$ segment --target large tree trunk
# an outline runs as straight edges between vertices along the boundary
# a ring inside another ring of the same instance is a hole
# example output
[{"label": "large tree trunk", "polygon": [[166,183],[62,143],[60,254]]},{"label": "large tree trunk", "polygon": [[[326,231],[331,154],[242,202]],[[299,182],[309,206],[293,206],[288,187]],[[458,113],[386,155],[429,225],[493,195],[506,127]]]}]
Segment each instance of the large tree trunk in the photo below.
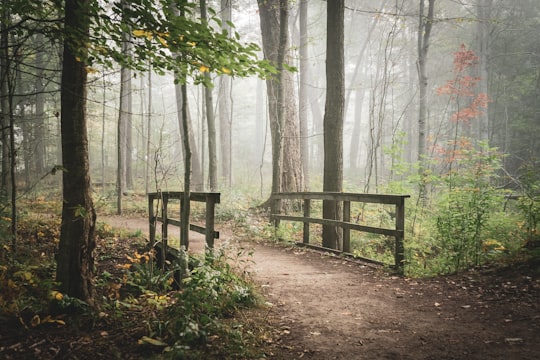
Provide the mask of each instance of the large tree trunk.
[{"label": "large tree trunk", "polygon": [[96,216],[90,190],[90,185],[87,131],[85,110],[86,106],[86,84],[87,74],[85,62],[86,50],[80,45],[89,43],[89,25],[88,8],[91,0],[65,0],[65,39],[63,55],[63,69],[61,83],[61,123],[63,171],[63,197],[62,220],[58,253],[56,279],[60,284],[60,291],[70,296],[81,299],[93,306],[94,290],[93,284],[95,239],[94,234]]},{"label": "large tree trunk", "polygon": [[[324,159],[323,192],[341,192],[343,181],[343,141],[344,93],[344,0],[327,1],[327,45],[326,76],[327,88],[324,121]],[[325,225],[323,229],[323,246],[334,249],[342,248],[340,232],[337,227]],[[341,219],[340,203],[335,201],[323,201],[323,219]]]},{"label": "large tree trunk", "polygon": [[273,194],[279,192],[302,191],[304,187],[304,182],[300,154],[300,132],[294,93],[294,86],[292,74],[283,68],[289,57],[288,40],[288,0],[274,0],[268,1],[258,0],[264,52],[265,57],[279,70],[277,76],[267,80],[267,89],[272,146],[272,160],[273,164],[272,189]]}]

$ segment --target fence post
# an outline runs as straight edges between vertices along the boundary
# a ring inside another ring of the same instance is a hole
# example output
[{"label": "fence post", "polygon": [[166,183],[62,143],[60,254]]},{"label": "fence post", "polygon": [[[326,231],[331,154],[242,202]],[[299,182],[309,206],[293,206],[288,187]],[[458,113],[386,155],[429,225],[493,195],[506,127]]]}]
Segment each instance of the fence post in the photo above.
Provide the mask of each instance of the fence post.
[{"label": "fence post", "polygon": [[206,198],[206,213],[205,236],[206,246],[211,249],[214,247],[214,228],[215,218],[214,214],[215,206],[215,197],[209,194]]},{"label": "fence post", "polygon": [[[303,224],[303,243],[305,244],[309,244],[310,233],[309,232],[309,222],[305,221]],[[310,216],[310,199],[304,199],[304,218],[309,218]]]},{"label": "fence post", "polygon": [[[271,208],[271,214],[273,213],[277,215],[281,214],[281,209],[282,203],[281,199],[274,196],[275,194],[274,192],[271,196],[271,202],[270,200]],[[274,226],[277,230],[280,224],[280,219],[276,217],[274,219]]]},{"label": "fence post", "polygon": [[401,198],[398,204],[396,204],[396,230],[398,231],[398,235],[396,235],[395,246],[395,263],[396,269],[399,274],[403,275],[404,271],[404,243],[405,221],[405,199]]},{"label": "fence post", "polygon": [[154,199],[154,195],[152,194],[148,194],[148,200],[149,222],[149,239],[150,245],[152,248],[155,244],[155,243],[156,221],[153,207]]},{"label": "fence post", "polygon": [[[343,228],[342,226],[343,236],[343,247],[342,251],[346,253],[350,253],[350,228],[344,226]],[[343,201],[343,222],[350,222],[350,201]]]},{"label": "fence post", "polygon": [[168,240],[168,214],[167,210],[168,204],[168,194],[162,194],[162,246],[161,250],[162,256],[162,269],[165,269],[166,258],[167,254]]},{"label": "fence post", "polygon": [[[183,217],[182,215],[185,210],[184,206],[186,206],[184,199],[183,193],[181,193],[180,198],[180,220],[181,224],[180,229],[180,247],[187,251],[189,246],[189,235],[190,225],[189,216],[188,219],[187,224],[182,223]],[[187,227],[187,231],[185,231],[185,227]],[[185,234],[189,234],[186,237]]]}]

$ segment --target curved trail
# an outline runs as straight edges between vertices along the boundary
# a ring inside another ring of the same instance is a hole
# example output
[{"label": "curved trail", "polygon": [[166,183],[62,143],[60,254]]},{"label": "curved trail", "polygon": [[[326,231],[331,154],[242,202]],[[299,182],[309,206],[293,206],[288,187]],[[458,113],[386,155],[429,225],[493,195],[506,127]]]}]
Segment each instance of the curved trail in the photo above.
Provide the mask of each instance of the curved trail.
[{"label": "curved trail", "polygon": [[[256,282],[260,285],[269,305],[269,321],[282,332],[269,358],[278,359],[493,359],[538,359],[539,351],[540,316],[526,323],[507,320],[512,318],[511,304],[480,301],[478,295],[465,284],[450,279],[428,280],[412,280],[389,276],[371,268],[339,258],[304,249],[258,244],[244,241],[238,245],[253,253],[250,269]],[[145,220],[110,217],[104,221],[115,227],[142,230],[147,233]],[[190,242],[190,250],[202,249],[203,237],[194,236]],[[532,308],[520,310],[538,314],[538,306],[532,298]],[[221,232],[222,240],[235,241],[233,234]]]}]

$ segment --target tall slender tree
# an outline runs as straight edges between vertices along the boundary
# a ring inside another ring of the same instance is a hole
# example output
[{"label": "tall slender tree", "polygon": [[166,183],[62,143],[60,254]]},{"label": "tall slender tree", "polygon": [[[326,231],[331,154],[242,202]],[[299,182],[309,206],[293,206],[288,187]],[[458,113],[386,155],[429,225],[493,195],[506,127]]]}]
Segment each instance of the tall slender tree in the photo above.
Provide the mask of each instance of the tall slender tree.
[{"label": "tall slender tree", "polygon": [[300,58],[299,63],[300,82],[299,87],[299,115],[300,127],[301,149],[301,160],[303,168],[304,180],[306,189],[308,189],[310,185],[310,158],[309,153],[308,130],[308,80],[310,77],[308,59],[308,0],[299,0],[299,33],[300,37],[299,54]]},{"label": "tall slender tree", "polygon": [[418,156],[420,181],[419,186],[419,194],[422,199],[426,200],[425,178],[426,164],[425,166],[427,119],[427,91],[428,87],[427,64],[427,59],[430,42],[431,31],[434,19],[434,8],[435,0],[428,0],[428,7],[426,16],[425,4],[425,0],[419,0],[419,21],[417,38],[418,64],[419,94],[418,134]]},{"label": "tall slender tree", "polygon": [[[205,104],[208,133],[208,148],[209,170],[208,174],[210,191],[216,191],[218,186],[217,175],[217,151],[216,128],[214,112],[213,89],[209,86],[204,86]],[[206,0],[201,0],[200,5],[201,13],[201,17],[204,23],[207,24],[207,9]],[[207,71],[205,75],[211,83],[210,75]]]},{"label": "tall slender tree", "polygon": [[[219,134],[220,142],[220,155],[221,175],[223,179],[228,186],[231,186],[232,181],[231,156],[232,147],[231,132],[232,122],[231,105],[231,93],[232,79],[228,76],[220,76],[219,81],[219,126],[220,130]],[[232,21],[232,0],[221,0],[222,30],[226,31],[229,37],[231,35],[231,30],[230,21]]]},{"label": "tall slender tree", "polygon": [[[327,1],[327,35],[326,46],[327,50],[326,71],[326,78],[327,86],[324,121],[324,159],[323,192],[341,192],[343,188],[343,126],[345,90],[344,85],[344,15],[345,1],[341,0]],[[341,248],[339,231],[337,227],[325,225],[323,229],[323,246],[334,249]],[[340,219],[340,204],[335,201],[323,201],[323,217],[327,219]]]}]

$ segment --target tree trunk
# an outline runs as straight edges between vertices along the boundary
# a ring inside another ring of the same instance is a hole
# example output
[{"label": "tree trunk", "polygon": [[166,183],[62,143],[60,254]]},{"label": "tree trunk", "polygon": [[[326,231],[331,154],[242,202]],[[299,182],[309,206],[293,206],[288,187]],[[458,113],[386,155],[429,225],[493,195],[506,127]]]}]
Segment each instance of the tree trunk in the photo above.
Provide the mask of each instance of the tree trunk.
[{"label": "tree trunk", "polygon": [[81,44],[88,44],[90,20],[88,14],[89,0],[65,0],[65,38],[63,54],[63,69],[61,83],[61,126],[63,171],[63,199],[62,218],[57,263],[56,279],[60,284],[60,292],[81,299],[93,306],[94,290],[93,284],[94,270],[94,260],[93,253],[96,244],[94,234],[96,215],[90,191],[91,186],[89,172],[87,129],[85,110],[86,106],[86,84],[87,74],[85,62],[86,50]]},{"label": "tree trunk", "polygon": [[[217,176],[217,160],[216,131],[214,111],[213,95],[212,88],[208,87],[204,88],[205,97],[206,113],[208,132],[208,141],[209,177],[209,183],[210,191],[214,192],[218,189]],[[206,0],[201,0],[200,9],[201,7],[201,18],[206,24],[207,18]],[[205,72],[205,76],[210,80],[210,75]]]},{"label": "tree trunk", "polygon": [[[196,191],[202,190],[204,185],[200,158],[197,149],[195,138],[192,128],[190,114],[187,101],[186,87],[179,83],[175,85],[175,92],[177,107],[177,113],[179,126],[180,136],[184,145],[184,150],[187,143],[189,146],[190,154],[185,154],[184,152],[184,159],[189,155],[190,164],[184,164],[186,170],[189,166],[189,172],[192,174],[184,174],[184,177],[190,176],[190,182],[189,187]],[[176,17],[181,16],[181,12],[178,7],[174,5],[170,5],[170,8]],[[181,59],[181,54],[173,54],[174,57]],[[182,0],[182,6],[184,6],[186,1]],[[183,124],[185,120],[188,124]],[[186,128],[189,132],[186,134]]]},{"label": "tree trunk", "polygon": [[36,76],[36,97],[35,114],[36,118],[34,128],[34,132],[35,150],[34,154],[35,172],[37,176],[43,176],[45,169],[46,150],[45,141],[45,92],[44,94],[45,86],[44,70],[45,68],[44,57],[45,53],[42,48],[42,44],[44,43],[44,34],[36,34],[36,42],[38,49],[35,56]]},{"label": "tree trunk", "polygon": [[[130,67],[122,66],[121,70],[120,85],[120,100],[117,135],[118,156],[117,165],[117,214],[122,214],[122,196],[126,189],[132,188],[132,173],[131,158],[132,136],[131,128],[132,126],[132,88],[131,79],[132,75]],[[130,56],[131,50],[131,43],[130,45],[131,35],[127,31],[122,34],[123,39],[122,48],[122,52],[126,57]],[[122,6],[125,10],[129,8],[129,3],[124,0]]]},{"label": "tree trunk", "polygon": [[[490,22],[493,0],[477,0],[477,20],[476,47],[476,53],[479,59],[478,70],[478,76],[480,79],[478,83],[477,95],[482,94],[488,95],[488,67],[490,34]],[[487,107],[482,113],[478,115],[477,130],[477,139],[481,141],[489,141],[489,112]]]},{"label": "tree trunk", "polygon": [[[219,116],[220,138],[221,168],[221,175],[226,185],[230,187],[232,185],[231,152],[232,148],[231,133],[232,118],[231,115],[231,89],[232,81],[230,77],[226,75],[220,77],[219,82]],[[221,0],[222,29],[230,33],[231,29],[228,21],[232,21],[232,0]]]},{"label": "tree trunk", "polygon": [[7,30],[7,25],[9,22],[9,13],[7,9],[3,9],[0,21],[1,30],[0,35],[0,118],[1,152],[0,197],[0,201],[2,201],[8,196],[9,182],[9,125],[8,102],[8,88],[9,64],[9,33]]},{"label": "tree trunk", "polygon": [[[186,251],[189,247],[189,232],[190,210],[191,173],[192,155],[192,149],[189,136],[184,136],[183,139],[184,167],[184,182],[183,205],[181,211],[181,234],[180,245],[184,247]],[[183,83],[181,86],[182,107],[181,112],[181,120],[183,132],[185,134],[190,134],[190,122],[188,117],[187,104],[187,86]]]},{"label": "tree trunk", "polygon": [[301,140],[301,162],[303,167],[304,181],[306,190],[308,190],[310,185],[310,163],[308,135],[308,89],[307,84],[310,77],[308,59],[308,33],[307,29],[308,9],[308,4],[307,0],[300,0],[299,5],[300,13],[299,17],[300,41],[299,51],[300,63],[299,105],[300,136]]},{"label": "tree trunk", "polygon": [[272,143],[272,193],[283,191],[303,191],[304,183],[300,153],[300,144],[299,139],[300,133],[294,93],[294,86],[292,74],[284,69],[284,64],[289,60],[288,41],[288,0],[274,0],[268,1],[258,0],[264,52],[265,58],[271,62],[278,70],[278,74],[266,82],[269,108],[269,114]]},{"label": "tree trunk", "polygon": [[150,192],[150,174],[151,160],[152,162],[150,151],[151,146],[152,116],[152,73],[152,69],[153,68],[149,67],[148,76],[148,105],[147,109],[148,113],[147,120],[147,126],[146,143],[145,152],[146,156],[145,165],[145,187],[146,193]]},{"label": "tree trunk", "polygon": [[[192,128],[188,104],[183,102],[184,97],[182,85],[176,83],[175,90],[177,105],[177,111],[180,130],[180,134],[183,144],[185,141],[185,131],[183,123],[183,111],[187,112],[186,113],[187,120],[189,124],[187,127],[189,131],[188,133],[191,150],[191,186],[195,191],[202,190],[204,183],[199,155],[197,148],[194,134]],[[187,94],[185,94],[185,98],[187,98]],[[185,109],[183,108],[185,103]]]},{"label": "tree trunk", "polygon": [[[324,121],[324,158],[323,191],[328,192],[341,192],[343,180],[343,139],[344,91],[344,0],[327,1],[327,40],[326,47],[327,51],[326,70],[326,76],[327,88]],[[337,227],[325,225],[323,229],[323,246],[333,249],[338,249],[342,248],[340,232]],[[323,218],[336,220],[341,218],[340,204],[335,201],[323,201]]]},{"label": "tree trunk", "polygon": [[426,139],[427,117],[427,89],[428,85],[427,70],[427,58],[430,42],[430,37],[434,16],[434,6],[435,0],[428,0],[428,9],[427,16],[424,15],[425,9],[424,4],[425,0],[420,0],[419,11],[418,44],[417,48],[418,52],[418,66],[419,88],[419,105],[418,128],[418,160],[419,166],[418,170],[420,178],[419,191],[419,196],[426,202],[426,186],[425,182],[426,162],[425,156],[426,152]]}]

